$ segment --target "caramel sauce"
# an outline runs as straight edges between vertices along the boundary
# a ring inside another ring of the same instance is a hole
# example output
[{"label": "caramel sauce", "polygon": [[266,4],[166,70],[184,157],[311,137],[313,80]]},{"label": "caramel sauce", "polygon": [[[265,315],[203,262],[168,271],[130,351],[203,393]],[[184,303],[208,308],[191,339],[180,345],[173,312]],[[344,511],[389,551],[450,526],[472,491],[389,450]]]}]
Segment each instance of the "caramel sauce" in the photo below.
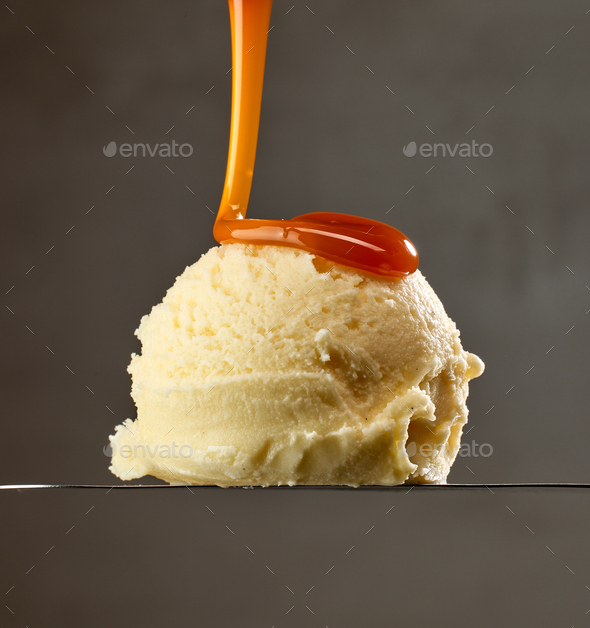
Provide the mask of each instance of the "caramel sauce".
[{"label": "caramel sauce", "polygon": [[243,243],[286,246],[302,249],[345,266],[356,268],[372,274],[390,277],[407,276],[418,268],[418,255],[411,241],[401,232],[385,223],[339,213],[321,212],[304,214],[287,221],[251,219],[245,218],[251,187],[255,160],[263,85],[264,69],[272,0],[229,0],[232,37],[232,106],[230,140],[226,178],[221,202],[213,231],[214,238],[220,243]]}]

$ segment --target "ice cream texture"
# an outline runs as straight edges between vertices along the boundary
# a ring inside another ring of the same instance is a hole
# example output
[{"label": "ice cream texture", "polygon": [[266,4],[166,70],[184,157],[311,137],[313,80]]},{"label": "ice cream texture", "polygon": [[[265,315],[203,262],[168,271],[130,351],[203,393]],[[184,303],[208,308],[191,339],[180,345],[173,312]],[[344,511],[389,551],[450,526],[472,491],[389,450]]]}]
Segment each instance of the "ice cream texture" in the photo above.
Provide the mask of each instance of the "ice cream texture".
[{"label": "ice cream texture", "polygon": [[460,445],[461,432],[467,420],[468,381],[484,372],[482,360],[462,348],[457,328],[420,271],[399,279],[376,278],[290,247],[231,244],[214,247],[180,275],[161,303],[143,318],[136,333],[142,343],[142,355],[133,355],[129,370],[132,377],[132,396],[137,406],[137,420],[127,419],[111,437],[113,473],[125,481],[151,474],[172,484],[263,485],[388,485],[445,482]]}]

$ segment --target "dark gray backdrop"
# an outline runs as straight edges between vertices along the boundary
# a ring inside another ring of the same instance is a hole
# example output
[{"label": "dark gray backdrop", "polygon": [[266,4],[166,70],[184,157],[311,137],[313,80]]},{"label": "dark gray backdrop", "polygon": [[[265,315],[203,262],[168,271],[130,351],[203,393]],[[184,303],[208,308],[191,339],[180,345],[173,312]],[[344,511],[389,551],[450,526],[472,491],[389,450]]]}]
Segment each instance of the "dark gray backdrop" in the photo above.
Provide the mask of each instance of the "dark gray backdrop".
[{"label": "dark gray backdrop", "polygon": [[[590,5],[581,1],[427,2],[326,0],[307,4],[274,0],[258,156],[249,217],[288,217],[308,211],[342,211],[386,221],[407,233],[420,250],[420,266],[461,330],[464,347],[483,357],[487,372],[472,384],[467,442],[493,446],[491,457],[458,457],[449,482],[585,481],[589,479],[588,363],[590,294],[588,264],[589,43]],[[2,173],[1,288],[5,294],[2,312],[2,483],[56,482],[114,483],[103,449],[114,426],[134,414],[126,366],[139,345],[132,332],[183,269],[214,244],[211,232],[225,173],[231,91],[229,23],[226,2],[40,2],[14,1],[0,12]],[[581,576],[590,549],[585,538],[588,504],[582,495],[525,494],[385,493],[208,490],[191,496],[186,489],[165,492],[2,495],[5,561],[6,625],[94,626],[134,624],[227,626],[359,626],[425,621],[496,626],[534,620],[539,625],[572,625],[586,620],[590,581]],[[191,158],[105,157],[102,150],[110,141],[153,144],[174,141],[194,146]],[[410,143],[488,143],[494,147],[490,158],[403,156],[402,147]],[[304,593],[342,554],[350,563],[307,605]],[[283,562],[284,574],[270,583],[265,560],[243,548],[258,543],[257,551]]]}]

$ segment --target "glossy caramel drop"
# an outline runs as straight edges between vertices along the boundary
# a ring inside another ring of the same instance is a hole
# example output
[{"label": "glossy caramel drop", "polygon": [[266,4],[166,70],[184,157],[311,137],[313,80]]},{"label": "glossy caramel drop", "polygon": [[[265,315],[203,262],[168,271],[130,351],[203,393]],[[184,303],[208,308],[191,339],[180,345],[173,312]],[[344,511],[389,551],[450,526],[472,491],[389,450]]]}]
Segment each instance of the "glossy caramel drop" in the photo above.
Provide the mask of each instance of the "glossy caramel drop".
[{"label": "glossy caramel drop", "polygon": [[277,220],[258,220],[245,218],[252,182],[258,133],[267,42],[272,0],[229,0],[232,36],[233,79],[231,128],[227,170],[223,194],[213,233],[219,243],[234,242],[286,246],[302,249],[345,266],[353,267],[377,275],[392,277],[407,276],[418,268],[418,255],[411,241],[401,232],[385,223],[339,213],[322,212],[305,214],[287,221]]}]

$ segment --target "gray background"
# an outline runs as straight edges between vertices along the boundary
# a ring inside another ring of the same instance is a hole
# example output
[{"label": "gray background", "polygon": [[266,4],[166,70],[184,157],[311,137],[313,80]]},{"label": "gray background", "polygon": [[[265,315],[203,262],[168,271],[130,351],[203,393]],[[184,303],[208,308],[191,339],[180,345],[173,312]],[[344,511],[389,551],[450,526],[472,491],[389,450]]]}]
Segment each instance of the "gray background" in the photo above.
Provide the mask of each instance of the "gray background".
[{"label": "gray background", "polygon": [[[386,221],[406,232],[419,249],[421,269],[460,328],[464,346],[484,359],[487,372],[471,385],[469,440],[494,447],[490,457],[457,458],[449,482],[585,481],[589,479],[588,363],[590,295],[588,265],[590,113],[588,7],[584,2],[410,2],[377,0],[304,3],[275,0],[256,170],[249,217],[288,217],[308,211],[341,211]],[[181,271],[214,244],[211,229],[224,180],[231,95],[229,20],[225,1],[201,2],[12,2],[1,11],[0,120],[2,165],[0,274],[5,306],[1,309],[2,483],[57,482],[114,483],[103,449],[114,426],[134,414],[126,365],[139,344],[132,332]],[[443,625],[583,625],[590,602],[586,585],[588,498],[579,494],[507,493],[299,491],[198,491],[192,496],[185,489],[165,491],[2,494],[3,585],[8,592],[2,622],[10,626],[198,625],[217,626],[379,626],[437,621]],[[172,142],[192,144],[191,158],[106,158],[101,149],[110,142]],[[472,140],[495,148],[489,159],[404,157],[402,147],[412,141],[456,144]]]}]

